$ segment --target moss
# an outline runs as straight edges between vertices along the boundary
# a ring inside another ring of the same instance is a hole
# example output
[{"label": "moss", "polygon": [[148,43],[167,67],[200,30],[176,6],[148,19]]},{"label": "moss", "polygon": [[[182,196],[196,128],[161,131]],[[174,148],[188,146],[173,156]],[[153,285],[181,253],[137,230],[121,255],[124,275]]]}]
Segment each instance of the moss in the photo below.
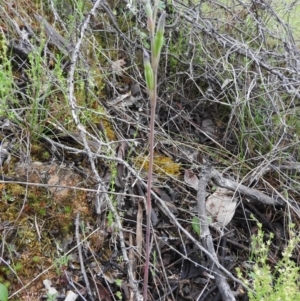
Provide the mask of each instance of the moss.
[{"label": "moss", "polygon": [[23,186],[16,184],[11,184],[6,186],[7,190],[9,190],[10,194],[11,195],[15,198],[19,196],[22,196],[26,194],[26,188]]},{"label": "moss", "polygon": [[116,135],[111,124],[108,120],[102,120],[102,123],[104,127],[107,139],[110,141],[113,141],[117,140]]},{"label": "moss", "polygon": [[31,153],[35,160],[39,160],[44,159],[44,156],[47,151],[45,149],[44,145],[37,143],[33,143],[31,146]]},{"label": "moss", "polygon": [[[180,170],[181,166],[179,163],[175,163],[170,157],[165,156],[155,153],[154,156],[154,164],[153,168],[154,172],[155,173],[159,175],[166,175],[166,174],[173,177],[178,177],[180,173]],[[149,157],[147,156],[137,156],[134,160],[134,162],[138,168],[142,168],[144,170],[148,171],[149,165]]]}]

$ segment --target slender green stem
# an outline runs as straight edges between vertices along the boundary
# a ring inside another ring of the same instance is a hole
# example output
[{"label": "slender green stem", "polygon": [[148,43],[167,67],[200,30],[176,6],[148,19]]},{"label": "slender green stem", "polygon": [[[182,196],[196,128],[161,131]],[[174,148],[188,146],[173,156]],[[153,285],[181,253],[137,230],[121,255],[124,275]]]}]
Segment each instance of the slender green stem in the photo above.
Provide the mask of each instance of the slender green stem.
[{"label": "slender green stem", "polygon": [[149,149],[149,158],[148,181],[147,185],[146,208],[146,214],[147,218],[146,223],[146,255],[144,275],[143,299],[146,301],[147,299],[147,291],[149,274],[150,256],[150,244],[151,216],[152,204],[151,199],[152,177],[153,169],[154,147],[154,134],[155,116],[156,106],[157,88],[156,90],[157,84],[157,74],[156,70],[153,70],[154,74],[154,91],[150,94],[151,110],[150,122]]},{"label": "slender green stem", "polygon": [[[155,25],[156,23],[157,12],[158,10],[159,0],[155,0],[154,2],[153,11],[153,21]],[[153,33],[154,35],[154,32]]]},{"label": "slender green stem", "polygon": [[149,1],[145,2],[148,21],[148,27],[150,31],[151,43],[151,64],[150,61],[148,52],[144,49],[144,61],[145,77],[150,99],[151,108],[149,142],[149,158],[148,181],[147,185],[146,208],[146,246],[144,278],[143,295],[143,300],[147,301],[147,294],[149,274],[150,258],[150,253],[151,249],[150,245],[151,227],[151,212],[152,208],[151,197],[152,179],[154,152],[154,136],[155,116],[157,97],[157,71],[160,54],[161,49],[163,45],[163,40],[165,17],[165,12],[163,12],[158,22],[157,31],[155,35],[155,28],[158,0],[155,0],[154,12],[153,14]]},{"label": "slender green stem", "polygon": [[[146,217],[147,215],[146,224],[146,254],[144,276],[143,299],[145,301],[147,300],[147,292],[149,275],[150,259],[150,255],[151,247],[150,249],[151,216],[152,204],[151,199],[152,177],[153,172],[154,146],[155,117],[157,98],[157,64],[154,64],[155,60],[153,56],[153,50],[152,52],[152,64],[154,79],[154,87],[153,91],[149,91],[151,111],[150,120],[149,146],[149,159],[148,180],[147,184],[146,207]],[[152,51],[153,49],[153,43],[152,45]],[[154,38],[151,40],[154,41]]]}]

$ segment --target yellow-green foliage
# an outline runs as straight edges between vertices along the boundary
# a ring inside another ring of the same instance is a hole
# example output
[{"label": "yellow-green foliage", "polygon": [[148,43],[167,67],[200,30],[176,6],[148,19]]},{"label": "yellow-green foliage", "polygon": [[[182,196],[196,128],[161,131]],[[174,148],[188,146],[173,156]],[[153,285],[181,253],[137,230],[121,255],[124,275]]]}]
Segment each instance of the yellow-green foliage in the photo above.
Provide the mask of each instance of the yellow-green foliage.
[{"label": "yellow-green foliage", "polygon": [[248,286],[252,287],[253,291],[248,291],[249,301],[278,301],[276,300],[284,301],[296,301],[300,300],[300,294],[299,287],[300,283],[299,274],[300,269],[293,260],[291,260],[292,251],[299,242],[299,239],[290,230],[290,239],[288,245],[282,254],[282,259],[278,261],[274,269],[268,264],[268,257],[271,240],[264,242],[264,234],[262,230],[262,225],[258,223],[259,230],[257,236],[252,237],[252,260],[254,263],[252,271],[246,271],[250,279],[246,279],[238,268],[237,270],[238,276],[243,279]]},{"label": "yellow-green foliage", "polygon": [[[154,164],[153,169],[155,174],[162,175],[167,175],[175,177],[179,176],[180,172],[180,167],[181,167],[179,163],[175,163],[170,157],[165,156],[155,153],[154,156]],[[148,171],[149,165],[149,157],[147,156],[137,156],[134,160],[135,163],[138,168],[142,168],[143,170]]]},{"label": "yellow-green foliage", "polygon": [[[5,109],[5,101],[8,95],[10,95],[11,91],[13,78],[12,75],[11,67],[11,63],[7,56],[7,46],[6,42],[5,37],[4,35],[0,35],[0,83],[1,81],[0,90],[0,95],[1,99],[0,110]],[[5,112],[1,112],[2,115]]]},{"label": "yellow-green foliage", "polygon": [[5,36],[1,34],[0,37],[0,58],[2,62],[5,61],[7,61],[7,47],[5,39]]},{"label": "yellow-green foliage", "polygon": [[111,124],[108,120],[104,120],[103,118],[102,123],[103,125],[105,130],[106,136],[106,138],[110,141],[116,141],[117,139],[116,135],[113,128]]}]

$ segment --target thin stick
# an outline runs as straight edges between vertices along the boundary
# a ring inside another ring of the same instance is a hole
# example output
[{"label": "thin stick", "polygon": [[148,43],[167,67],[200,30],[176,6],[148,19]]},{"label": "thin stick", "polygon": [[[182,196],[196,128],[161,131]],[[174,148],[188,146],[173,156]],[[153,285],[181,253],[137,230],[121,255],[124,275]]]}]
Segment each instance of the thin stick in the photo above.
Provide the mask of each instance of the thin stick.
[{"label": "thin stick", "polygon": [[79,226],[80,222],[80,215],[81,214],[77,213],[76,218],[76,223],[75,221],[76,229],[76,242],[77,242],[79,258],[81,270],[85,283],[87,290],[87,292],[92,301],[94,301],[93,295],[85,269],[84,262],[82,254],[82,246],[80,242]]}]

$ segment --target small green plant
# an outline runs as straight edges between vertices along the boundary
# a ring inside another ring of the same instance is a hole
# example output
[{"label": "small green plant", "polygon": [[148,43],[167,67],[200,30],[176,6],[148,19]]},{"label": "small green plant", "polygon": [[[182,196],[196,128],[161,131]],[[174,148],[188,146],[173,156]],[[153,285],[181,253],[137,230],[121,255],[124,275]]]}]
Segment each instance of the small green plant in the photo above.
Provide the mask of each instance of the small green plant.
[{"label": "small green plant", "polygon": [[[120,279],[116,279],[115,282],[116,285],[121,288],[122,284],[122,280]],[[116,297],[120,300],[122,300],[122,295],[121,291],[117,291],[116,293]]]},{"label": "small green plant", "polygon": [[0,301],[7,301],[8,299],[8,290],[6,286],[4,284],[0,283]]},{"label": "small green plant", "polygon": [[37,264],[41,262],[41,257],[39,256],[33,256],[32,260],[34,262],[32,263],[37,263]]},{"label": "small green plant", "polygon": [[38,210],[38,214],[43,217],[43,216],[47,215],[45,214],[47,213],[45,208],[41,208]]},{"label": "small green plant", "polygon": [[[115,192],[115,180],[117,176],[118,172],[117,171],[117,166],[115,162],[111,162],[110,167],[111,165],[111,181],[110,179],[111,191],[114,192]],[[115,218],[112,211],[108,211],[107,218],[108,226],[110,227],[114,224]],[[113,194],[110,198],[114,207],[117,208],[117,201]]]},{"label": "small green plant", "polygon": [[66,213],[70,214],[72,211],[72,207],[70,205],[66,205],[64,208],[65,213]]},{"label": "small green plant", "polygon": [[54,260],[54,264],[53,262],[55,268],[58,275],[60,275],[62,272],[68,265],[71,258],[71,256],[69,255],[64,255]]},{"label": "small green plant", "polygon": [[118,278],[118,279],[115,280],[115,284],[119,287],[121,287],[122,283],[122,280]]},{"label": "small green plant", "polygon": [[153,267],[151,269],[151,273],[153,278],[155,278],[156,274],[157,258],[157,254],[155,250],[152,252],[153,261],[152,263]]},{"label": "small green plant", "polygon": [[30,104],[30,108],[27,112],[26,117],[31,128],[33,133],[33,137],[36,138],[40,135],[43,129],[43,126],[41,126],[41,120],[44,120],[46,118],[46,114],[47,108],[46,101],[48,97],[51,93],[52,85],[48,75],[45,67],[46,65],[44,58],[42,54],[42,50],[45,44],[45,40],[41,38],[41,44],[38,48],[31,52],[28,56],[30,66],[27,70],[27,74],[29,83],[27,87],[27,95],[29,99]]},{"label": "small green plant", "polygon": [[107,223],[108,227],[112,227],[112,226],[114,222],[114,216],[112,212],[110,210],[107,214]]},{"label": "small green plant", "polygon": [[116,297],[120,300],[122,300],[122,293],[119,291],[116,292]]},{"label": "small green plant", "polygon": [[248,291],[249,301],[261,301],[265,300],[272,301],[296,301],[300,300],[300,294],[299,287],[300,283],[299,274],[300,269],[296,265],[296,263],[291,259],[292,251],[300,240],[290,230],[290,239],[288,245],[282,254],[282,258],[276,265],[273,270],[268,263],[268,255],[272,237],[268,241],[264,242],[264,233],[262,230],[262,225],[258,223],[258,235],[253,236],[252,245],[252,250],[251,259],[254,263],[252,270],[248,274],[251,279],[245,279],[242,275],[240,269],[237,269],[238,276],[243,279],[248,286],[253,288],[253,291]]},{"label": "small green plant", "polygon": [[201,232],[200,227],[200,222],[198,217],[194,216],[192,220],[192,228],[195,233],[200,237]]},{"label": "small green plant", "polygon": [[1,34],[0,37],[0,80],[1,83],[0,92],[1,101],[0,106],[0,113],[1,115],[5,114],[6,116],[8,107],[7,104],[7,99],[12,97],[13,91],[12,93],[13,83],[13,78],[11,62],[8,57],[8,51],[7,42],[4,35]]},{"label": "small green plant", "polygon": [[16,263],[12,265],[13,269],[16,273],[22,270],[23,268],[23,266],[21,262],[16,262]]},{"label": "small green plant", "polygon": [[47,301],[55,301],[57,298],[58,294],[57,293],[53,294],[47,292]]}]

